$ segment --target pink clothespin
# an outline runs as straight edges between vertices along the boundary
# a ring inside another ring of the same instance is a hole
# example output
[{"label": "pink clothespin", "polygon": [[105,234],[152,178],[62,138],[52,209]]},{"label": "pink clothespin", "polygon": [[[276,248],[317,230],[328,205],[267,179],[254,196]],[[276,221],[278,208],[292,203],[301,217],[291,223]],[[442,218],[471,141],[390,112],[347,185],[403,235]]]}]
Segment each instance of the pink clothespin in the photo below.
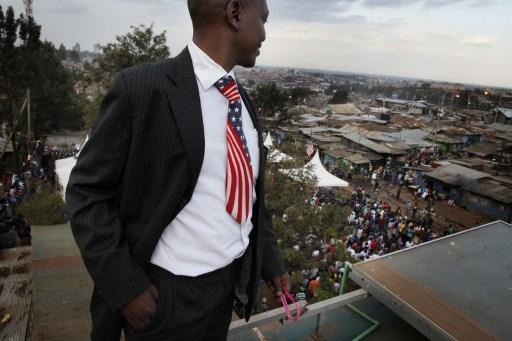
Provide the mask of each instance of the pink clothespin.
[{"label": "pink clothespin", "polygon": [[[296,301],[294,297],[290,294],[286,288],[282,288],[282,292],[280,296],[281,301],[286,314],[287,318],[293,321],[297,321],[301,315],[301,313],[302,313],[300,304]],[[295,303],[296,307],[296,312],[295,316],[292,315],[289,307],[288,302],[289,300],[292,304]]]}]

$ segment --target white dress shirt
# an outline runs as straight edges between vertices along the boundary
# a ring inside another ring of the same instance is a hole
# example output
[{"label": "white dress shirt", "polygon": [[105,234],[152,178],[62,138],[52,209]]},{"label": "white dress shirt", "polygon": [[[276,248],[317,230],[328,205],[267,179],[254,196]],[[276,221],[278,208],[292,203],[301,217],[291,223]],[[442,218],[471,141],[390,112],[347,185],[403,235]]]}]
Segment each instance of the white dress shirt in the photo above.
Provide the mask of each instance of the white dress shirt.
[{"label": "white dress shirt", "polygon": [[[197,183],[190,201],[164,231],[154,251],[151,259],[152,263],[175,274],[195,277],[218,269],[228,265],[243,254],[249,243],[249,234],[253,227],[251,220],[252,210],[246,224],[240,225],[226,210],[226,188],[227,146],[226,136],[228,107],[228,101],[213,84],[228,73],[194,43],[188,44],[198,86],[204,127],[205,147],[204,159]],[[259,173],[259,152],[257,132],[245,105],[242,100],[242,120],[244,133],[248,143],[255,184]],[[254,187],[253,192],[253,204],[256,199],[256,192]],[[228,74],[235,78],[233,71]]]}]

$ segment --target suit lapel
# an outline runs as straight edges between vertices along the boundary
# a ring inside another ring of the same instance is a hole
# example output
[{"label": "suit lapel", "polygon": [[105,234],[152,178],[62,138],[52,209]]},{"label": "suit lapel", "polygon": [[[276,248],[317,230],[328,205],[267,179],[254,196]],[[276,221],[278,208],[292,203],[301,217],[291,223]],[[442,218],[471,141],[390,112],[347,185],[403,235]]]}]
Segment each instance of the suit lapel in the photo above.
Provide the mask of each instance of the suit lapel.
[{"label": "suit lapel", "polygon": [[191,167],[193,183],[192,190],[195,186],[203,163],[205,149],[204,128],[199,93],[191,58],[187,48],[185,48],[175,59],[168,71],[167,76],[170,81],[167,90],[167,96],[172,113],[177,123],[185,150],[186,150]]},{"label": "suit lapel", "polygon": [[[258,143],[259,149],[260,167],[263,167],[265,159],[265,150],[263,144],[262,134],[261,127],[252,103],[244,88],[239,84],[240,93],[243,101],[248,110],[254,126],[258,133]],[[261,170],[260,175],[261,177]]]},{"label": "suit lapel", "polygon": [[253,260],[258,260],[258,251],[261,240],[258,236],[262,229],[260,226],[264,220],[262,217],[264,206],[264,186],[267,150],[263,144],[262,131],[255,111],[251,101],[244,89],[240,85],[240,92],[243,100],[248,110],[254,125],[257,131],[260,163],[259,174],[256,184],[257,199],[255,216],[253,215],[255,226],[254,233],[251,233],[251,237],[256,244],[256,246],[253,250]]}]

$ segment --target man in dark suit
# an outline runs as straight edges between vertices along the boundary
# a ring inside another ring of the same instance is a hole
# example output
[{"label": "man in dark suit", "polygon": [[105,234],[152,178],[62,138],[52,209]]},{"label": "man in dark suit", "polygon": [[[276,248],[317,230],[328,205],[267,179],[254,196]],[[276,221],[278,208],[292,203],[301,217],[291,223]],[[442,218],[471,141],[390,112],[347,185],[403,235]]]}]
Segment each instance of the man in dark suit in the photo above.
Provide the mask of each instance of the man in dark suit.
[{"label": "man in dark suit", "polygon": [[94,284],[91,306],[93,340],[119,340],[122,328],[128,340],[169,340],[226,339],[235,297],[244,306],[246,320],[250,318],[260,276],[270,282],[278,295],[289,282],[265,206],[264,181],[266,154],[257,117],[250,100],[236,80],[232,70],[237,65],[253,67],[265,36],[264,25],[268,16],[266,0],[187,0],[194,29],[193,41],[176,58],[142,65],[120,72],[103,100],[98,121],[72,172],[66,194],[72,230]]}]

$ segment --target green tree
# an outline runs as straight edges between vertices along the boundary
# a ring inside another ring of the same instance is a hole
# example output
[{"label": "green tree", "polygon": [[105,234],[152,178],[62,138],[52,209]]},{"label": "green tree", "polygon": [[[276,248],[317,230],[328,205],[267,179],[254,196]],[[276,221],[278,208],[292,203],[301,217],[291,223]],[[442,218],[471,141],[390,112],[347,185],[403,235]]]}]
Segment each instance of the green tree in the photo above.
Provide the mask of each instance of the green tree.
[{"label": "green tree", "polygon": [[303,105],[308,98],[312,95],[312,93],[311,89],[304,87],[295,87],[290,90],[289,95],[289,99],[291,99],[291,104],[294,105]]},{"label": "green tree", "polygon": [[3,31],[4,35],[2,38],[2,48],[12,50],[14,49],[14,44],[16,40],[17,35],[16,34],[18,27],[18,22],[15,18],[15,16],[13,8],[11,6],[7,9],[5,18]]},{"label": "green tree", "polygon": [[74,93],[72,77],[62,66],[56,50],[52,44],[48,42],[44,42],[39,50],[38,56],[40,63],[45,66],[39,70],[41,77],[33,81],[30,87],[33,94],[33,120],[36,133],[46,133],[62,129],[78,130],[83,126],[83,113],[80,106],[80,100]]},{"label": "green tree", "polygon": [[[309,171],[303,169],[304,145],[297,146],[285,142],[281,147],[284,152],[294,158],[294,160],[280,163],[268,163],[266,177],[266,186],[267,192],[265,196],[267,207],[271,216],[278,243],[283,255],[288,270],[295,273],[305,269],[322,266],[322,260],[312,258],[313,251],[319,248],[322,241],[327,241],[331,238],[340,239],[342,232],[342,225],[346,220],[348,209],[334,204],[326,204],[321,207],[311,204],[311,198],[317,189],[315,185],[316,181]],[[344,247],[340,244],[337,249],[340,260],[344,260]],[[295,287],[300,287],[302,283],[291,283]],[[287,173],[289,169],[301,170]],[[301,276],[291,276],[296,280]],[[336,257],[329,262],[334,262]]]},{"label": "green tree", "polygon": [[[20,68],[21,56],[16,53],[17,48],[15,44],[17,39],[17,34],[19,22],[15,17],[14,11],[12,7],[8,7],[4,15],[0,7],[0,99],[0,120],[2,124],[6,124],[7,128],[7,134],[6,138],[10,139],[15,151],[17,147],[16,130],[18,116],[16,114],[18,108],[20,104],[18,99],[19,85],[16,79],[17,75],[24,70]],[[16,150],[14,156],[14,165],[17,164]]]},{"label": "green tree", "polygon": [[151,62],[167,58],[170,56],[169,49],[166,43],[166,31],[157,34],[153,31],[153,24],[150,26],[141,25],[137,27],[131,26],[131,31],[124,35],[116,36],[116,42],[107,44],[106,46],[100,46],[103,54],[98,60],[99,66],[96,70],[96,79],[102,82],[104,86],[108,86],[116,73],[132,66],[147,62]]},{"label": "green tree", "polygon": [[67,56],[67,52],[66,48],[62,43],[59,47],[58,52],[58,56],[61,61],[66,60]]},{"label": "green tree", "polygon": [[272,117],[278,112],[283,112],[287,103],[289,99],[286,93],[278,88],[275,83],[268,83],[266,84],[257,86],[255,93],[253,97],[255,105],[263,116],[268,117]]},{"label": "green tree", "polygon": [[1,4],[0,7],[0,42],[3,41],[3,38],[5,34],[5,16]]},{"label": "green tree", "polygon": [[137,27],[131,26],[131,31],[123,35],[116,37],[116,42],[101,46],[102,55],[98,58],[96,67],[89,66],[87,79],[83,79],[87,84],[96,86],[98,90],[90,102],[84,105],[86,126],[90,128],[95,121],[104,92],[110,85],[115,74],[124,69],[146,62],[152,62],[167,58],[171,55],[167,44],[166,31],[159,33],[155,33],[152,25],[148,27],[143,24]]},{"label": "green tree", "polygon": [[335,90],[333,96],[329,102],[331,104],[345,104],[349,102],[349,97],[348,90],[344,87],[340,87]]},{"label": "green tree", "polygon": [[[21,15],[16,20],[13,8],[9,6],[4,19],[0,21],[0,95],[0,122],[5,123],[15,152],[14,167],[18,165],[16,155],[22,152],[21,146],[17,141],[25,138],[21,132],[26,125],[26,115],[20,115],[19,110],[25,100],[27,89],[31,90],[32,127],[35,134],[46,133],[63,128],[76,128],[81,126],[81,116],[73,96],[73,85],[68,74],[61,64],[57,51],[52,44],[40,41],[41,26],[36,23],[33,17],[25,17]],[[0,8],[0,18],[4,17]]]},{"label": "green tree", "polygon": [[71,61],[76,63],[79,62],[80,62],[80,56],[78,52],[74,50],[70,50],[72,51],[69,51],[69,57]]}]

